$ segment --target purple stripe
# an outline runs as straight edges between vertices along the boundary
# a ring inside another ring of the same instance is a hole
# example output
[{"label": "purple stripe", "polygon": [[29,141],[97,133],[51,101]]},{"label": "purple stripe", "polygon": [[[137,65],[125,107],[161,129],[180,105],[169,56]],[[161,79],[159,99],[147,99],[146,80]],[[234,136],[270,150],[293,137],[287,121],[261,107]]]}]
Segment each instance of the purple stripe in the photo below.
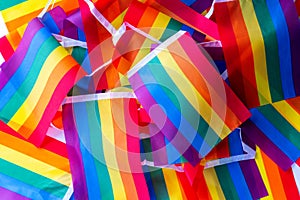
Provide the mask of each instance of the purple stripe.
[{"label": "purple stripe", "polygon": [[[152,96],[147,89],[138,73],[135,73],[129,80],[136,95],[139,101],[145,109],[150,117],[158,124],[164,123],[161,128],[160,126],[157,128],[160,128],[162,133],[163,133],[170,142],[178,151],[181,154],[192,164],[195,165],[199,163],[201,159],[199,158],[199,154],[186,139],[183,135],[165,115],[163,110],[159,107],[161,106],[156,106],[156,111],[160,113],[160,115],[154,115],[152,116],[149,112],[149,111],[153,105],[157,105],[156,101],[154,100]],[[164,115],[165,119],[165,123],[160,120],[163,119],[161,115]]]},{"label": "purple stripe", "polygon": [[0,188],[1,199],[5,199],[20,200],[29,200],[29,198],[27,198],[17,193],[11,191],[1,187]]},{"label": "purple stripe", "polygon": [[73,183],[74,187],[74,195],[75,199],[88,199],[88,194],[85,176],[83,166],[83,162],[81,157],[80,144],[77,131],[75,127],[75,123],[73,113],[73,104],[67,104],[63,106],[63,124],[65,132],[66,141],[68,153],[68,157],[69,157]]},{"label": "purple stripe", "polygon": [[265,153],[280,167],[284,170],[288,170],[294,162],[288,158],[283,152],[268,139],[251,121],[246,121],[242,126],[242,130],[245,137],[246,137],[260,147],[261,150]]},{"label": "purple stripe", "polygon": [[212,4],[213,0],[196,0],[190,7],[196,11],[201,14],[204,10],[208,9]]},{"label": "purple stripe", "polygon": [[268,193],[256,163],[255,160],[245,160],[247,161],[243,161],[239,162],[241,168],[245,178],[246,182],[251,193],[253,199],[259,199],[268,195]]},{"label": "purple stripe", "polygon": [[291,53],[293,70],[293,79],[295,88],[296,96],[300,95],[300,55],[300,28],[300,24],[295,6],[292,0],[280,0],[280,2],[283,12],[285,16],[287,25],[288,27],[290,38]]},{"label": "purple stripe", "polygon": [[[40,29],[44,27],[40,21],[38,20],[40,19],[34,18],[27,26],[31,28],[27,28],[22,38],[26,38],[26,40],[22,39],[17,49],[10,59],[2,65],[2,74],[4,70],[6,75],[2,75],[0,81],[0,90],[5,86],[12,76],[16,71],[23,61],[28,49],[27,47],[31,45],[30,44],[33,38]],[[10,69],[5,69],[8,68]],[[0,74],[1,76],[1,71]]]},{"label": "purple stripe", "polygon": [[150,124],[149,126],[150,132],[150,138],[152,150],[152,155],[153,161],[155,165],[167,165],[168,163],[168,159],[166,149],[165,137],[163,133],[154,125]]}]

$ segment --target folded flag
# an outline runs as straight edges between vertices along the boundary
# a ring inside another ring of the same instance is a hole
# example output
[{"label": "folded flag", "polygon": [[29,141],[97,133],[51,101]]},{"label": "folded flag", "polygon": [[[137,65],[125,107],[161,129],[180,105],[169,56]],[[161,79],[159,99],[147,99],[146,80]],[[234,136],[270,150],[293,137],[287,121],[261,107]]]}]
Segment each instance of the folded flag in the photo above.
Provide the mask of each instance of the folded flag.
[{"label": "folded flag", "polygon": [[256,108],[250,110],[252,114],[251,118],[241,126],[243,134],[248,140],[257,145],[279,166],[284,170],[288,170],[294,162],[298,160],[300,156],[300,135],[299,133],[300,129],[299,125],[300,115],[300,105],[299,107],[300,98],[296,96],[296,98],[285,100],[271,104],[266,105]]},{"label": "folded flag", "polygon": [[36,145],[41,145],[51,121],[63,100],[68,92],[78,79],[84,75],[79,65],[55,39],[46,27],[36,18],[29,23],[19,46],[15,52],[8,61],[2,64],[0,74],[0,119],[17,132]]},{"label": "folded flag", "polygon": [[243,0],[237,1],[229,1],[215,4],[215,15],[219,30],[221,40],[227,65],[228,75],[231,87],[246,105],[247,107],[251,108],[282,100],[300,95],[300,59],[299,55],[300,49],[300,24],[294,4],[292,0],[268,0],[264,1],[254,0],[249,1]]},{"label": "folded flag", "polygon": [[1,124],[0,133],[0,182],[0,189],[2,198],[9,199],[57,199],[57,200],[70,197],[72,193],[72,189],[70,187],[72,184],[69,162],[66,150],[66,145],[52,138],[47,138],[47,141],[42,148],[38,148],[21,138],[17,133],[13,133],[10,129],[2,125]]},{"label": "folded flag", "polygon": [[93,94],[89,95],[69,97],[66,101],[63,107],[63,119],[70,162],[74,188],[74,193],[75,199],[150,199],[148,190],[142,168],[140,157],[140,148],[137,122],[137,103],[132,93],[116,92],[111,93]]},{"label": "folded flag", "polygon": [[181,154],[189,161],[196,165],[202,157],[209,153],[211,149],[250,116],[249,112],[229,88],[216,71],[207,57],[203,50],[198,47],[191,37],[180,31],[158,46],[127,73],[131,85],[139,101],[155,124],[178,151]]}]

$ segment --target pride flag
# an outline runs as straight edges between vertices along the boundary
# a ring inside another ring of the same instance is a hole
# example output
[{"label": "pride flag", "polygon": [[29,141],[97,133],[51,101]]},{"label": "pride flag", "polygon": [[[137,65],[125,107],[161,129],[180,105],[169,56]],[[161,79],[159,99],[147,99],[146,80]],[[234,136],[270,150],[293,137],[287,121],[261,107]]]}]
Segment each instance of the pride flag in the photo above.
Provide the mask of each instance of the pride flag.
[{"label": "pride flag", "polygon": [[63,107],[63,120],[73,181],[75,199],[150,199],[148,190],[142,168],[140,158],[140,148],[138,131],[138,127],[136,123],[137,117],[137,103],[132,93],[116,92],[114,93],[106,93],[69,97],[66,101]]},{"label": "pride flag", "polygon": [[284,170],[289,169],[293,163],[299,159],[300,155],[300,135],[299,133],[300,129],[299,125],[300,117],[300,98],[298,97],[292,99],[280,101],[275,103],[266,105],[256,108],[250,110],[252,114],[249,120],[242,125],[242,130],[243,134],[248,140],[257,145],[279,166]]},{"label": "pride flag", "polygon": [[23,139],[17,134],[3,124],[0,124],[0,183],[1,198],[8,199],[57,199],[70,198],[73,190],[70,188],[72,184],[72,179],[70,171],[69,161],[67,156],[66,145],[50,137],[46,137],[45,142],[42,148],[38,148]]},{"label": "pride flag", "polygon": [[299,191],[297,187],[296,180],[299,177],[295,177],[291,168],[285,171],[282,169],[270,158],[259,148],[257,148],[257,156],[255,160],[258,166],[260,172],[262,176],[263,180],[268,192],[268,196],[261,199],[296,199],[300,199]]},{"label": "pride flag", "polygon": [[221,78],[210,61],[203,52],[189,36],[182,31],[180,31],[158,46],[127,73],[129,80],[138,100],[156,125],[177,150],[181,154],[189,161],[196,164],[218,143],[250,116],[248,111]]},{"label": "pride flag", "polygon": [[256,0],[241,0],[237,1],[230,1],[215,4],[215,15],[219,30],[221,40],[227,65],[228,75],[231,87],[246,105],[251,108],[293,97],[300,95],[300,59],[299,55],[300,49],[300,24],[294,4],[292,0],[268,0],[264,1]]},{"label": "pride flag", "polygon": [[68,53],[54,38],[46,27],[36,18],[31,21],[26,30],[19,46],[15,52],[8,61],[2,64],[0,74],[0,119],[17,132],[36,145],[41,144],[51,121],[63,100],[68,92],[78,79],[84,75],[79,65]]}]

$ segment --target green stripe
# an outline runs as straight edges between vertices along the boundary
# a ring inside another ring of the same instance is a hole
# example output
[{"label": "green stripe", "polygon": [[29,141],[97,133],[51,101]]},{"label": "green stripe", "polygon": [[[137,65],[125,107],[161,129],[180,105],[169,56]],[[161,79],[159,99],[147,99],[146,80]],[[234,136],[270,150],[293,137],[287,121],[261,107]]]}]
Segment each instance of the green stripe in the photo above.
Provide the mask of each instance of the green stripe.
[{"label": "green stripe", "polygon": [[2,159],[0,159],[0,172],[8,176],[16,179],[41,190],[43,190],[60,198],[64,197],[64,196],[68,189],[68,187],[52,180],[46,177],[44,177],[31,171],[27,170],[16,165],[12,163],[6,161]]},{"label": "green stripe", "polygon": [[103,149],[102,135],[101,126],[101,122],[99,113],[98,102],[92,101],[86,103],[86,108],[88,116],[88,123],[90,132],[90,136],[91,152],[94,157],[94,161],[96,168],[98,181],[100,186],[100,192],[102,197],[105,197],[105,199],[113,199],[114,197],[112,186],[110,179],[109,173],[107,167],[104,163],[105,163],[105,159]]},{"label": "green stripe", "polygon": [[215,167],[215,169],[219,182],[221,186],[226,199],[235,200],[239,200],[239,197],[233,182],[231,178],[230,172],[229,171],[227,165],[222,165]]},{"label": "green stripe", "polygon": [[265,1],[263,0],[253,0],[253,4],[255,11],[260,27],[263,36],[265,48],[267,68],[268,78],[271,96],[273,102],[278,101],[284,99],[284,96],[281,84],[280,65],[278,46],[276,32],[274,25]]},{"label": "green stripe", "polygon": [[181,23],[171,18],[166,28],[166,29],[160,39],[160,41],[164,41],[181,29],[182,25]]},{"label": "green stripe", "polygon": [[[189,123],[198,133],[208,145],[213,146],[220,141],[220,138],[210,126],[194,108],[178,88],[170,77],[175,75],[169,74],[164,70],[164,68],[156,56],[154,59],[150,61],[148,67],[156,81],[165,87],[161,87],[166,94],[180,112]],[[181,107],[179,102],[184,102],[185,107],[183,108]],[[199,119],[195,119],[195,115],[199,117]],[[170,65],[165,67],[171,67]],[[209,135],[209,137],[205,136]],[[176,75],[180,76],[179,74]]]},{"label": "green stripe", "polygon": [[[1,112],[1,113],[5,113],[6,118],[10,120],[25,101],[32,90],[37,79],[40,73],[42,67],[45,61],[48,57],[51,52],[59,46],[57,42],[53,37],[49,37],[44,43],[39,50],[34,61],[31,66],[27,76],[23,83],[5,106]],[[38,98],[40,97],[35,97]]]},{"label": "green stripe", "polygon": [[1,11],[14,6],[26,1],[27,0],[0,0],[0,11]]},{"label": "green stripe", "polygon": [[290,124],[288,122],[272,105],[267,105],[258,108],[259,112],[263,114],[266,119],[286,138],[295,146],[299,149],[300,149],[300,135],[298,131]]},{"label": "green stripe", "polygon": [[165,181],[163,173],[161,169],[157,169],[157,170],[150,172],[152,182],[154,190],[156,195],[156,199],[159,200],[168,200],[169,198],[169,196]]}]

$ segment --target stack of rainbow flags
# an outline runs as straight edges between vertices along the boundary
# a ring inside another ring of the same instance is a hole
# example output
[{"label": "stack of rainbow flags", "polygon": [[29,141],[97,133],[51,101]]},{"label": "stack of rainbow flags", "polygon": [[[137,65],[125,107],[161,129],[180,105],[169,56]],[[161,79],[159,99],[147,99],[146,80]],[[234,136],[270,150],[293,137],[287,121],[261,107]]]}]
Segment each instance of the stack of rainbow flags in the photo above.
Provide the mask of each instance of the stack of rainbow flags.
[{"label": "stack of rainbow flags", "polygon": [[81,0],[14,0],[0,2],[0,188],[1,200],[46,200],[50,199],[75,200],[101,199],[130,200],[152,200],[254,199],[300,199],[300,0]]}]

